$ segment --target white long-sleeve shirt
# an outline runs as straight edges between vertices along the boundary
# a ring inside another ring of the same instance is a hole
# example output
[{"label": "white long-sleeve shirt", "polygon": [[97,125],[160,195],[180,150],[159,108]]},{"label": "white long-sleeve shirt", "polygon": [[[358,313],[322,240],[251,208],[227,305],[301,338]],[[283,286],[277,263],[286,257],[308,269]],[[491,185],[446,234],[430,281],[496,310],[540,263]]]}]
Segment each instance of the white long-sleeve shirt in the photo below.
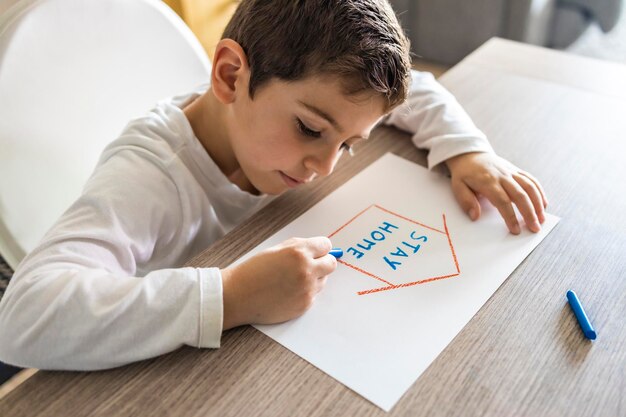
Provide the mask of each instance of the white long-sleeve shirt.
[{"label": "white long-sleeve shirt", "polygon": [[[206,87],[190,94],[164,100],[145,116],[131,121],[120,137],[106,148],[79,198],[63,215],[45,236],[39,246],[20,263],[0,304],[0,361],[20,366],[50,369],[88,370],[110,368],[164,354],[185,345],[215,348],[220,346],[223,319],[222,282],[219,268],[182,268],[183,263],[217,240],[268,202],[270,197],[253,195],[241,190],[227,179],[196,138],[182,108],[205,91]],[[474,125],[453,97],[428,74],[414,72],[409,101],[391,113],[384,122],[413,133],[413,141],[420,148],[429,149],[429,166],[434,166],[453,156],[470,151],[492,151],[485,137]]]}]

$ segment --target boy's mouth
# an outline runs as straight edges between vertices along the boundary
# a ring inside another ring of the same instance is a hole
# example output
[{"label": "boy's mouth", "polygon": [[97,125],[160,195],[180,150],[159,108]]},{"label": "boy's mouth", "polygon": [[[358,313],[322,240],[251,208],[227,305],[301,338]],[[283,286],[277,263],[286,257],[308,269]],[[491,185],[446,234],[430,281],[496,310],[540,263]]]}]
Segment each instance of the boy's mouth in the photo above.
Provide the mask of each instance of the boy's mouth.
[{"label": "boy's mouth", "polygon": [[305,183],[305,181],[301,180],[299,180],[288,175],[281,171],[279,171],[280,174],[282,178],[286,185],[290,188],[294,188]]}]

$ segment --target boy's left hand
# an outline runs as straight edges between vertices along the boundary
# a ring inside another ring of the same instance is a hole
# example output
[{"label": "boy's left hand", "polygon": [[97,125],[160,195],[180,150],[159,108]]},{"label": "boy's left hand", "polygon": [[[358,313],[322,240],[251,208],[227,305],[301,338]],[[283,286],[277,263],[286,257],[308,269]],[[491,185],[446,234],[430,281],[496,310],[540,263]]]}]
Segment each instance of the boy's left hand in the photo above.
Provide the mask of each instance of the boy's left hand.
[{"label": "boy's left hand", "polygon": [[519,234],[521,230],[513,205],[517,207],[527,226],[533,232],[539,232],[542,224],[545,220],[546,197],[540,183],[530,174],[518,168],[506,160],[492,153],[479,153],[475,152],[463,154],[449,159],[446,162],[451,174],[453,192],[462,209],[474,220],[480,217],[481,211],[478,196],[484,196],[498,209],[511,233]]}]

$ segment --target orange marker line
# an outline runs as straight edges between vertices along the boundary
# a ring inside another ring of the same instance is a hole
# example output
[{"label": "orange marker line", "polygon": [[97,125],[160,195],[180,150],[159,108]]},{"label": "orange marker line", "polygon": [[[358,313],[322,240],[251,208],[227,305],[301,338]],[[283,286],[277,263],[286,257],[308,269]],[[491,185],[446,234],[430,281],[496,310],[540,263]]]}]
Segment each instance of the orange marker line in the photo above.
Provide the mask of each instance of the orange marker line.
[{"label": "orange marker line", "polygon": [[415,221],[406,217],[400,215],[382,207],[377,205],[373,205],[376,207],[381,210],[398,217],[410,222],[418,225],[423,227],[440,233],[445,234],[445,232],[434,228]]},{"label": "orange marker line", "polygon": [[446,235],[447,235],[448,240],[449,244],[453,257],[454,261],[457,271],[457,273],[460,273],[460,270],[458,262],[454,248],[451,239],[447,226],[445,214],[443,214],[443,221]]},{"label": "orange marker line", "polygon": [[373,278],[385,283],[386,284],[391,286],[395,285],[379,277],[360,268],[346,262],[339,259],[337,259],[337,262],[352,268],[359,272],[360,272]]},{"label": "orange marker line", "polygon": [[392,285],[387,287],[383,287],[369,290],[361,291],[356,294],[361,295],[365,295],[383,291],[394,289],[407,287],[430,282],[443,279],[454,277],[461,274],[457,273],[455,274],[431,278],[419,281],[401,284],[399,285]]},{"label": "orange marker line", "polygon": [[338,229],[329,235],[328,238],[330,238],[336,234],[352,222],[366,211],[372,207],[374,205],[370,205],[370,206],[366,208],[360,212],[351,219],[346,223]]}]

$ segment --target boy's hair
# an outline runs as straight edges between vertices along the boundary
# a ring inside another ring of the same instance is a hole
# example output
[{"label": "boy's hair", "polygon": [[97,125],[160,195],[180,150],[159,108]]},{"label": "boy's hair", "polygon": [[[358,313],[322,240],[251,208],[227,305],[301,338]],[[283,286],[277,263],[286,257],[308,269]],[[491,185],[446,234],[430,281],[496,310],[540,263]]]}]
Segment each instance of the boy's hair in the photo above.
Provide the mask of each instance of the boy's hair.
[{"label": "boy's hair", "polygon": [[386,112],[402,102],[407,98],[410,73],[409,42],[404,34],[392,9],[387,0],[242,0],[221,38],[229,38],[239,43],[247,55],[250,72],[249,94],[252,99],[256,90],[274,77],[286,81],[293,81],[314,75],[339,75],[347,95],[353,96],[363,93],[372,93],[380,95],[386,99]]}]

